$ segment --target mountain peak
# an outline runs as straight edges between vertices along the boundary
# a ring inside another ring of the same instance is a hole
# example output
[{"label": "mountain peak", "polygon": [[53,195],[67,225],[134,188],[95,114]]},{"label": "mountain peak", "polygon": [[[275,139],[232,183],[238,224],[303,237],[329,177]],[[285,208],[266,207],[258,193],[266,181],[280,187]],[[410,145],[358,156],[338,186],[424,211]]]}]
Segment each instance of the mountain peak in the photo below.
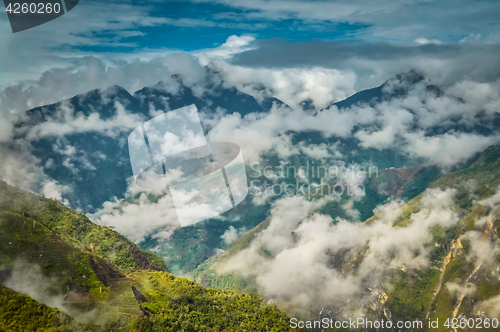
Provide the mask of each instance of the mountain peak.
[{"label": "mountain peak", "polygon": [[404,83],[410,85],[414,85],[418,83],[419,83],[425,79],[424,74],[414,69],[411,69],[410,71],[398,74],[392,80],[396,79],[402,83]]},{"label": "mountain peak", "polygon": [[[337,102],[333,104],[339,108],[348,108],[357,104],[367,104],[373,107],[376,104],[382,101],[405,96],[416,85],[424,81],[425,77],[422,73],[414,69],[410,70],[410,71],[398,74],[394,77],[388,80],[381,85],[377,87],[360,91],[342,101]],[[434,94],[439,96],[442,92],[440,88],[434,85],[427,85],[425,90],[436,93]]]}]

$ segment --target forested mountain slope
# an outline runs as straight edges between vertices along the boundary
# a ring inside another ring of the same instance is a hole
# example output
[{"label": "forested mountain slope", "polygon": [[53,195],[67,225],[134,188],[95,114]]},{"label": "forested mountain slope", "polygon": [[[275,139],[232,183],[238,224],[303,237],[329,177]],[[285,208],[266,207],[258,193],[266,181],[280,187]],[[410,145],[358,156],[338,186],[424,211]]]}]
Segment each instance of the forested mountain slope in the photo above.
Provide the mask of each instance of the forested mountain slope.
[{"label": "forested mountain slope", "polygon": [[[279,216],[277,212],[228,248],[225,252],[207,261],[196,270],[197,280],[204,285],[229,289],[239,288],[260,291],[266,299],[276,301],[291,312],[300,313],[309,318],[328,318],[365,317],[370,319],[401,320],[439,320],[439,328],[435,331],[449,331],[453,319],[489,319],[489,330],[495,330],[490,323],[499,316],[500,290],[499,272],[500,254],[500,145],[488,147],[471,166],[443,175],[424,192],[406,203],[396,200],[377,210],[375,215],[363,223],[355,224],[327,218],[314,211],[292,228],[276,235]],[[304,263],[310,270],[297,270],[297,263],[290,263],[290,274],[294,287],[288,289],[289,280],[282,280],[282,285],[274,286],[267,283],[266,275],[283,268],[283,257],[292,262],[310,254],[311,247],[317,253],[309,259],[314,263]],[[295,302],[294,292],[300,294],[302,287],[314,295],[315,289],[323,290],[309,306]],[[315,279],[314,288],[307,288],[308,278],[319,263],[325,276]],[[276,251],[278,244],[269,242],[273,233],[276,242],[289,232],[290,239],[284,249]],[[305,231],[320,225],[322,232],[308,233]],[[303,284],[296,284],[294,275],[302,276]],[[344,285],[345,293],[339,290],[335,285]],[[337,289],[328,291],[328,285]],[[254,275],[252,269],[259,270]],[[281,289],[279,294],[273,289]],[[466,326],[465,331],[473,331]]]},{"label": "forested mountain slope", "polygon": [[93,224],[84,215],[66,207],[62,203],[26,192],[0,182],[0,283],[0,295],[2,299],[0,310],[0,331],[137,331],[148,331],[156,329],[164,331],[178,331],[182,329],[193,331],[236,331],[240,329],[250,331],[288,331],[288,317],[275,306],[266,305],[259,295],[233,291],[207,290],[191,281],[176,278],[168,272],[163,260],[151,252],[141,249],[113,230]]}]

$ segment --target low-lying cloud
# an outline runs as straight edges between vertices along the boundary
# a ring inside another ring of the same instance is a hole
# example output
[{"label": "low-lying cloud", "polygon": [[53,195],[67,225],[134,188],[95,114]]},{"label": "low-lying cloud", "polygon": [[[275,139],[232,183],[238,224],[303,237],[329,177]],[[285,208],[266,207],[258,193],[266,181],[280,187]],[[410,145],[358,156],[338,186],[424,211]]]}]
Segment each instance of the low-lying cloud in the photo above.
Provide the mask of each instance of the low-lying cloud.
[{"label": "low-lying cloud", "polygon": [[[319,203],[310,202],[301,197],[286,198],[276,202],[271,214],[269,227],[259,233],[250,245],[225,262],[220,271],[234,273],[255,280],[261,292],[266,297],[288,302],[299,308],[320,308],[328,304],[344,304],[345,314],[356,307],[349,307],[349,303],[358,306],[376,301],[383,288],[384,278],[390,269],[412,268],[423,269],[429,267],[429,254],[432,240],[431,229],[437,225],[446,229],[455,225],[459,219],[454,202],[455,190],[430,189],[426,191],[421,200],[421,210],[413,214],[407,227],[393,227],[394,223],[402,217],[401,202],[395,201],[376,209],[378,219],[369,224],[353,223],[338,219],[335,224],[331,217],[315,212]],[[361,262],[357,269],[344,269],[356,258],[362,258]],[[374,291],[365,291],[368,287]]]}]

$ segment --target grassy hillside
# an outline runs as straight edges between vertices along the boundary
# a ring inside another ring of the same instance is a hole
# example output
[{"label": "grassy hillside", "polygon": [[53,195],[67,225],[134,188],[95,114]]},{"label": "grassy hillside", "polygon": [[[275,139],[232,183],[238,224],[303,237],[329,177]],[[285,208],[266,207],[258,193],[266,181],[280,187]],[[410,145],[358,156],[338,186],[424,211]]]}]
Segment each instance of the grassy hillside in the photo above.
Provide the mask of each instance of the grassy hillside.
[{"label": "grassy hillside", "polygon": [[[208,290],[191,281],[175,278],[168,272],[162,260],[153,253],[140,249],[121,235],[109,229],[92,224],[84,215],[67,208],[59,202],[30,194],[0,182],[0,281],[26,294],[22,294],[0,284],[0,331],[180,331],[288,331],[288,317],[275,306],[266,305],[259,295],[230,291]],[[27,295],[52,303],[57,303],[59,308],[64,308],[64,312],[38,302]],[[91,322],[97,325],[83,324]]]},{"label": "grassy hillside", "polygon": [[447,188],[447,187],[454,188],[458,190],[457,198],[459,202],[460,207],[467,209],[471,208],[473,202],[472,197],[482,199],[490,196],[494,194],[500,183],[500,145],[494,145],[486,149],[481,155],[475,163],[468,167],[458,171],[447,174],[442,176],[432,184],[432,187]]},{"label": "grassy hillside", "polygon": [[89,324],[79,324],[71,317],[57,309],[51,308],[34,300],[27,296],[12,290],[0,284],[0,332],[22,332],[29,331],[52,332],[69,332],[92,331],[101,331],[99,327]]},{"label": "grassy hillside", "polygon": [[107,292],[108,279],[124,276],[121,270],[104,258],[92,255],[88,252],[74,247],[65,242],[54,232],[42,223],[15,213],[0,210],[0,251],[1,255],[0,262],[0,270],[4,271],[4,275],[7,277],[17,261],[20,260],[40,266],[43,274],[53,276],[58,280],[57,288],[61,293],[80,289],[91,293],[96,299],[104,296]]},{"label": "grassy hillside", "polygon": [[224,291],[216,289],[205,289],[194,282],[183,278],[175,278],[167,272],[139,272],[131,275],[138,289],[145,297],[147,301],[141,304],[144,309],[151,317],[144,316],[133,322],[133,331],[211,331],[215,332],[224,331],[289,331],[289,318],[274,305],[266,305],[260,295],[246,293],[239,291]]},{"label": "grassy hillside", "polygon": [[[93,224],[86,216],[66,207],[61,203],[55,200],[46,199],[31,193],[26,192],[8,185],[0,180],[0,210],[4,213],[2,221],[12,227],[21,227],[20,230],[27,230],[29,225],[34,225],[35,230],[37,224],[41,224],[54,235],[58,237],[68,245],[110,261],[125,272],[140,269],[150,269],[166,271],[166,266],[162,259],[148,251],[141,249],[118,233],[110,229]],[[5,231],[1,234],[14,236],[16,230]],[[3,218],[16,218],[18,223],[5,221]],[[26,224],[26,227],[18,226]],[[21,236],[25,240],[25,236]]]}]

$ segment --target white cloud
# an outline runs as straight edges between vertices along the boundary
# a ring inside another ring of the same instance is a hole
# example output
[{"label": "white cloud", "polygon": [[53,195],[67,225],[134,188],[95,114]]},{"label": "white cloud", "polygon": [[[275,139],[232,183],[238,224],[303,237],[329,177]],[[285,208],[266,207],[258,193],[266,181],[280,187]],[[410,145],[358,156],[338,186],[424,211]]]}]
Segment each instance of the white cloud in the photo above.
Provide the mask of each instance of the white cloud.
[{"label": "white cloud", "polygon": [[214,48],[209,49],[205,49],[193,52],[193,54],[199,57],[203,65],[207,65],[211,60],[214,57],[229,58],[233,55],[247,50],[253,49],[250,43],[256,39],[254,36],[246,35],[239,36],[235,35],[232,35],[227,38],[226,42],[221,45]]},{"label": "white cloud", "polygon": [[436,39],[429,40],[429,39],[421,37],[422,38],[419,38],[415,39],[415,43],[419,44],[420,45],[432,44],[441,45],[442,43],[442,42]]},{"label": "white cloud", "polygon": [[423,157],[440,166],[448,167],[466,160],[475,154],[481,152],[488,146],[496,143],[500,140],[498,136],[490,137],[480,136],[482,135],[460,133],[439,135],[434,137],[424,136],[423,132],[409,133],[406,137],[410,143],[405,148],[411,155]]},{"label": "white cloud", "polygon": [[18,292],[26,295],[32,298],[38,302],[46,305],[50,307],[59,309],[65,312],[69,315],[76,318],[80,323],[89,323],[102,326],[108,321],[107,317],[96,310],[92,310],[83,312],[69,305],[65,300],[67,294],[62,293],[59,286],[61,282],[56,276],[43,274],[40,265],[32,264],[18,258],[14,263],[11,276],[4,282],[6,286]]},{"label": "white cloud", "polygon": [[64,294],[54,294],[54,284],[56,284],[57,280],[43,275],[41,269],[38,265],[32,265],[19,259],[14,264],[11,277],[5,282],[5,286],[6,286],[14,290],[27,295],[39,302],[51,307],[60,309],[68,313],[69,309],[64,302]]},{"label": "white cloud", "polygon": [[126,203],[122,200],[117,200],[114,202],[106,202],[101,210],[92,217],[93,222],[100,225],[107,226],[113,226],[116,231],[125,236],[132,241],[138,243],[142,241],[148,236],[156,232],[161,231],[164,238],[168,239],[172,234],[175,229],[180,227],[175,208],[171,196],[167,195],[161,197],[155,202],[149,200],[146,193],[142,193],[137,200],[132,203]]},{"label": "white cloud", "polygon": [[[274,21],[288,20],[299,20],[303,23],[314,25],[319,28],[337,22],[352,22],[365,26],[351,33],[359,38],[368,39],[385,39],[401,41],[412,41],[423,36],[430,36],[449,41],[453,36],[461,36],[470,34],[472,29],[478,33],[485,32],[491,33],[491,26],[486,18],[498,15],[498,8],[492,2],[480,3],[467,0],[449,1],[429,1],[413,0],[397,2],[385,0],[375,2],[367,0],[350,1],[348,0],[311,2],[307,1],[285,0],[281,1],[250,0],[218,0],[218,2],[234,7],[242,9],[244,14],[224,17],[241,20],[242,16],[248,19],[258,19]],[[209,0],[197,0],[197,2],[206,2]],[[454,24],[457,22],[465,22],[461,25]]]},{"label": "white cloud", "polygon": [[[143,121],[143,117],[139,114],[133,114],[127,111],[119,102],[115,102],[115,114],[110,118],[105,120],[101,118],[99,113],[93,113],[87,116],[80,113],[76,114],[72,105],[64,101],[54,116],[30,128],[26,135],[27,140],[34,140],[50,136],[63,136],[77,133],[96,132],[113,137],[123,131],[128,131],[140,125]],[[24,131],[22,127],[19,131]]]},{"label": "white cloud", "polygon": [[11,185],[27,191],[34,191],[33,185],[40,180],[40,176],[41,170],[30,166],[39,162],[37,159],[29,154],[20,152],[15,153],[0,147],[0,179]]},{"label": "white cloud", "polygon": [[[265,151],[275,151],[282,158],[286,158],[301,151],[312,157],[323,158],[336,155],[334,151],[328,152],[328,146],[324,145],[305,147],[299,144],[300,149],[291,143],[290,131],[319,131],[326,137],[349,137],[353,135],[360,141],[359,146],[366,148],[387,149],[394,148],[413,157],[423,158],[430,164],[448,167],[464,161],[491,145],[500,142],[500,134],[494,127],[492,133],[487,136],[472,132],[475,125],[487,125],[492,116],[499,113],[495,106],[500,100],[493,91],[498,83],[482,84],[465,81],[456,84],[448,89],[444,95],[438,97],[431,92],[427,91],[424,83],[412,86],[407,96],[382,102],[371,107],[367,105],[357,105],[350,108],[340,110],[333,106],[313,114],[303,111],[299,108],[291,108],[275,105],[268,114],[253,114],[242,117],[238,114],[223,116],[210,132],[210,139],[214,141],[229,141],[237,143],[242,147],[245,158],[250,161],[258,160],[260,154]],[[469,128],[470,132],[459,131],[454,129],[457,124]],[[443,134],[443,128],[454,128],[446,130]],[[484,110],[490,110],[485,115]],[[463,85],[471,87],[466,89]]]},{"label": "white cloud", "polygon": [[500,187],[498,187],[495,193],[495,194],[490,197],[484,199],[479,202],[479,204],[487,206],[494,207],[499,204],[500,204]]},{"label": "white cloud", "polygon": [[71,192],[72,190],[70,186],[66,186],[58,184],[56,181],[47,181],[44,185],[42,191],[43,196],[49,198],[58,200],[67,205],[70,203],[67,199],[63,199],[62,195],[65,193]]},{"label": "white cloud", "polygon": [[[454,209],[454,190],[446,190],[433,189],[427,190],[422,198],[420,211],[413,214],[408,227],[393,227],[394,222],[401,216],[400,202],[395,201],[374,211],[380,216],[371,224],[355,223],[340,220],[335,224],[329,216],[321,215],[315,212],[320,204],[307,201],[301,197],[285,198],[276,202],[270,216],[271,220],[268,228],[259,233],[246,249],[239,252],[225,263],[220,272],[233,272],[249,278],[254,278],[265,296],[289,302],[297,308],[318,309],[337,304],[347,312],[351,310],[362,310],[358,306],[373,302],[378,296],[388,269],[398,269],[404,266],[411,268],[425,268],[429,262],[428,254],[433,245],[431,231],[434,226],[439,225],[446,229],[456,224],[459,220],[458,214]],[[342,266],[358,255],[364,256],[358,268],[354,271],[345,270],[342,272],[331,264],[333,258],[340,259]]]},{"label": "white cloud", "polygon": [[347,70],[342,71],[335,69],[329,69],[320,67],[304,68],[269,69],[263,68],[248,68],[229,64],[221,59],[215,59],[208,65],[213,67],[220,72],[224,85],[228,87],[234,87],[259,99],[272,96],[277,98],[294,108],[299,107],[299,103],[307,99],[313,100],[317,110],[329,105],[332,101],[339,101],[347,97],[355,92],[354,85],[356,81],[356,76],[354,72]]},{"label": "white cloud", "polygon": [[320,144],[306,144],[303,142],[298,143],[300,147],[300,151],[311,158],[316,159],[324,159],[329,158],[332,156],[332,152],[336,152],[335,148],[329,146],[324,143]]},{"label": "white cloud", "polygon": [[481,264],[488,264],[495,263],[500,253],[500,249],[495,244],[491,242],[486,238],[484,233],[476,231],[465,233],[464,239],[470,241],[471,249],[467,259],[474,259]]},{"label": "white cloud", "polygon": [[237,229],[231,225],[224,233],[221,237],[227,245],[231,244],[247,232],[246,228],[242,227],[243,228]]},{"label": "white cloud", "polygon": [[[354,125],[362,123],[370,123],[376,116],[368,110],[363,108],[348,111],[340,111],[335,107],[312,114],[299,109],[294,109],[284,106],[275,105],[268,114],[250,114],[242,118],[238,113],[223,117],[220,121],[209,133],[210,141],[227,141],[237,143],[242,149],[245,160],[252,161],[258,160],[260,152],[274,150],[283,159],[299,152],[299,148],[291,144],[291,136],[286,132],[291,131],[301,132],[306,131],[321,131],[325,137],[337,136],[342,137],[349,137]],[[324,154],[317,149],[305,149],[307,153]]]},{"label": "white cloud", "polygon": [[497,317],[500,313],[500,294],[478,304],[475,309],[479,309],[484,311],[487,315],[487,317]]},{"label": "white cloud", "polygon": [[461,296],[469,296],[475,294],[477,290],[475,285],[471,283],[467,283],[466,285],[462,285],[454,282],[449,282],[445,284],[445,287],[448,291],[453,297],[458,298]]}]

